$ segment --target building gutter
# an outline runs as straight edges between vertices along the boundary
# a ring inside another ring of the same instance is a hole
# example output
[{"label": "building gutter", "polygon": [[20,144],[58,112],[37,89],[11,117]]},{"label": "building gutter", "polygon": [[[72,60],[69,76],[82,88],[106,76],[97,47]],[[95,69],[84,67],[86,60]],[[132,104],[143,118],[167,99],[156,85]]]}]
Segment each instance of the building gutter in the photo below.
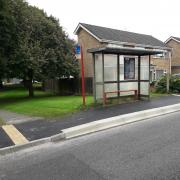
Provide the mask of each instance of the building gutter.
[{"label": "building gutter", "polygon": [[160,49],[170,51],[173,49],[168,47],[154,46],[150,45],[138,44],[133,43],[123,42],[115,41],[102,39],[101,42],[110,44],[121,45],[126,45],[138,47],[143,48],[150,48],[155,49],[153,48],[158,49]]},{"label": "building gutter", "polygon": [[157,49],[152,48],[154,49],[147,49],[144,47],[137,47],[139,46],[131,47],[125,47],[121,45],[109,44],[105,47],[110,48],[112,48],[117,49],[115,48],[120,49],[118,48],[122,49],[131,50],[143,51],[141,50],[148,52],[157,52],[157,51],[161,53],[166,52],[166,50],[157,48]]}]

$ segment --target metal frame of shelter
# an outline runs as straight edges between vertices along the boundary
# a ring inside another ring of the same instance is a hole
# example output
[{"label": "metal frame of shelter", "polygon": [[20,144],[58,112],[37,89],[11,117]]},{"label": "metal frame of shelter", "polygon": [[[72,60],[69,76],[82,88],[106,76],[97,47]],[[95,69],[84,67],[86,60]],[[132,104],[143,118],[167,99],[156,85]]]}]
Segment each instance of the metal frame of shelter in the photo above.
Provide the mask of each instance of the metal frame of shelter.
[{"label": "metal frame of shelter", "polygon": [[[150,83],[150,71],[151,55],[153,55],[160,54],[168,50],[158,49],[132,48],[126,47],[114,48],[105,47],[101,48],[93,48],[88,50],[89,53],[92,53],[93,61],[93,70],[94,74],[93,81],[93,93],[95,102],[96,102],[101,99],[102,100],[105,93],[107,92],[105,86],[106,86],[113,83],[117,85],[117,88],[114,89],[114,91],[117,91],[116,97],[120,98],[121,87],[120,89],[121,83],[129,83],[136,82],[137,87],[136,92],[137,90],[137,99],[140,100],[142,96],[143,97],[148,97],[149,100],[150,96],[150,87],[149,89]],[[137,79],[121,80],[120,77],[120,56],[136,56],[137,58]],[[116,60],[117,62],[117,79],[114,81],[106,81],[105,78],[105,57],[106,55],[110,55],[117,56]],[[147,60],[148,62],[148,69],[149,73],[148,75],[148,79],[141,79],[141,57],[143,57],[144,56],[148,56]],[[101,56],[102,60],[102,70],[97,70],[96,63],[96,55],[97,55]],[[144,95],[141,92],[141,84],[143,83],[148,83],[148,94]],[[97,97],[97,86],[101,87],[101,91],[102,91],[101,97]],[[100,73],[102,73],[102,80],[101,82],[97,82],[96,77]],[[126,89],[128,90],[126,91],[130,90],[132,89]]]}]

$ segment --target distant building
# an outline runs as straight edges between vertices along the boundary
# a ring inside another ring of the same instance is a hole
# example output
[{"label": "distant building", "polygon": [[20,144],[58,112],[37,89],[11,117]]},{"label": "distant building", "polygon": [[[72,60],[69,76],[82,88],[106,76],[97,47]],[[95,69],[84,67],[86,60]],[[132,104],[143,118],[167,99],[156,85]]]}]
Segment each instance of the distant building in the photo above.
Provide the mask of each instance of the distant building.
[{"label": "distant building", "polygon": [[169,38],[165,41],[166,45],[172,48],[172,59],[171,66],[172,74],[175,74],[180,73],[180,38],[171,36],[170,38]]},{"label": "distant building", "polygon": [[171,69],[170,64],[171,66],[170,59],[171,54],[169,52],[165,52],[165,53],[152,56],[151,57],[151,61],[150,76],[150,80],[151,82],[156,81],[162,76],[167,74],[167,72],[170,72],[171,74]]},{"label": "distant building", "polygon": [[9,84],[19,84],[23,81],[20,79],[15,78],[11,78],[9,79],[5,79],[3,80],[3,84],[6,84],[4,85]]}]

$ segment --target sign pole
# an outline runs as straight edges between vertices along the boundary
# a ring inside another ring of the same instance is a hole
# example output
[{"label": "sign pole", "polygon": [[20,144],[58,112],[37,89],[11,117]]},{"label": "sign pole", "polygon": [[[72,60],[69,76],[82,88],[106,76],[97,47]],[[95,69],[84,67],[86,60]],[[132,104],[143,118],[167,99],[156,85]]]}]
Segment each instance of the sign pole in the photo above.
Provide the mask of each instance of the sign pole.
[{"label": "sign pole", "polygon": [[85,93],[85,86],[84,73],[84,65],[83,52],[82,46],[80,46],[81,56],[81,70],[82,84],[82,92],[83,104],[84,108],[86,106]]}]

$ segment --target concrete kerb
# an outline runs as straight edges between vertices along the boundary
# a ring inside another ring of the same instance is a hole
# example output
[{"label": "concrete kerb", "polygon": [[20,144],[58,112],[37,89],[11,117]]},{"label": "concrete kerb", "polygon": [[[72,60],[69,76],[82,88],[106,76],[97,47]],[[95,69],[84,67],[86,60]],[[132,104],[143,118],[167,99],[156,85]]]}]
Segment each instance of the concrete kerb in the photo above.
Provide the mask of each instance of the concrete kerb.
[{"label": "concrete kerb", "polygon": [[180,103],[178,104],[163,107],[146,110],[132,113],[113,117],[105,119],[94,121],[90,123],[85,124],[61,130],[61,133],[45,138],[32,141],[26,144],[20,145],[16,145],[0,149],[0,155],[4,155],[22,150],[28,148],[40,145],[47,143],[60,141],[91,133],[111,128],[128,124],[135,122],[141,121],[154,117],[179,111],[180,111]]},{"label": "concrete kerb", "polygon": [[173,105],[157,108],[132,113],[119,116],[117,116],[101,120],[100,120],[85,124],[70,128],[62,130],[65,136],[65,139],[67,139],[95,132],[118,126],[123,126],[121,125],[129,124],[135,122],[140,121],[154,117],[166,114],[171,113],[178,111],[180,111],[180,104],[176,104],[174,105]]},{"label": "concrete kerb", "polygon": [[60,141],[65,139],[65,136],[63,132],[59,133],[61,134],[54,135],[49,137],[36,140],[28,142],[28,143],[20,145],[15,145],[0,149],[0,156],[3,155],[4,155],[17,152],[18,151],[23,150],[28,148],[33,147],[47,143],[53,142]]}]

